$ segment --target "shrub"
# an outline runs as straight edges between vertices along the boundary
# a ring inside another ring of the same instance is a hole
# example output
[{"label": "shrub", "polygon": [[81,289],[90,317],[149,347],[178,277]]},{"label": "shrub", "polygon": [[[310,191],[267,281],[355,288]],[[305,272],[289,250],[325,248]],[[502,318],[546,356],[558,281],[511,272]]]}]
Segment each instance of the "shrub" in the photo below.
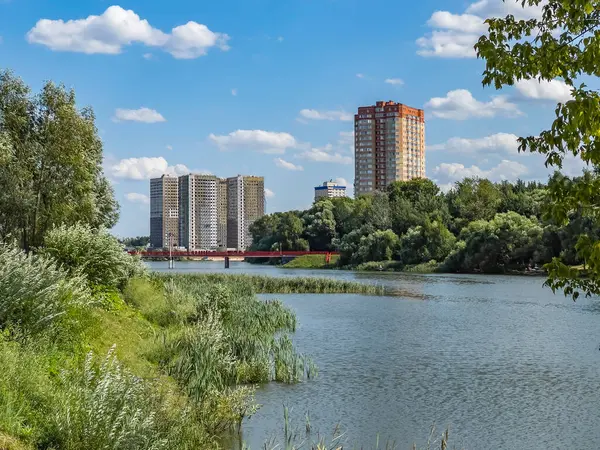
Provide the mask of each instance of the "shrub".
[{"label": "shrub", "polygon": [[71,318],[68,314],[91,303],[91,296],[86,284],[86,278],[75,272],[69,277],[64,269],[57,267],[55,262],[46,257],[27,255],[20,250],[0,244],[0,328],[12,327],[17,331],[27,336],[42,332],[55,332]]},{"label": "shrub", "polygon": [[70,227],[62,226],[55,228],[47,233],[44,242],[45,246],[42,250],[43,253],[52,256],[60,264],[71,273],[83,272],[91,284],[104,287],[108,289],[122,289],[130,278],[141,275],[145,273],[145,267],[139,258],[132,256],[125,252],[122,246],[117,239],[104,230],[96,230],[86,225],[79,224]]}]

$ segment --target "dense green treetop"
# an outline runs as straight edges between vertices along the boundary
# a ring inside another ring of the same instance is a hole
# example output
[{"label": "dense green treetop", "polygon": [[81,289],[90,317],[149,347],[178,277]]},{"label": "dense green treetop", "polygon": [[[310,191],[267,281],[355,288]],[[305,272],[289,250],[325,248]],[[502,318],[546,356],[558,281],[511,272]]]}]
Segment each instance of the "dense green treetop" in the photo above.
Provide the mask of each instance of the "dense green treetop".
[{"label": "dense green treetop", "polygon": [[45,232],[55,226],[82,223],[95,227],[112,227],[118,219],[118,207],[112,188],[102,172],[102,144],[97,132],[93,111],[89,108],[77,109],[74,91],[50,82],[46,83],[40,93],[34,95],[22,80],[7,71],[0,71],[0,187],[0,239],[17,239],[25,249],[41,245]]}]

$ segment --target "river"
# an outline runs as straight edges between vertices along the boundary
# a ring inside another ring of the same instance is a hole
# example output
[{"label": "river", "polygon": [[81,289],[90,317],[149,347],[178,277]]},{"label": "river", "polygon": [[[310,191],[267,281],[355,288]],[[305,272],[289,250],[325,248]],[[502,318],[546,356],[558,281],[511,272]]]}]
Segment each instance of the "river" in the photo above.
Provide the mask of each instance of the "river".
[{"label": "river", "polygon": [[[541,286],[544,279],[534,277],[452,275],[421,275],[386,273],[371,274],[336,271],[301,271],[232,263],[231,273],[249,272],[277,276],[313,276],[336,277],[391,286],[401,293],[395,297],[375,297],[355,295],[276,295],[281,299],[296,312],[299,325],[294,340],[300,351],[312,355],[319,368],[318,379],[291,386],[272,383],[257,391],[257,401],[264,406],[244,425],[243,440],[253,449],[259,449],[266,440],[283,435],[283,405],[289,405],[291,422],[304,437],[305,415],[309,411],[313,435],[330,436],[338,423],[347,443],[374,447],[378,433],[381,441],[394,440],[400,449],[410,449],[413,442],[423,445],[434,422],[441,432],[449,425],[453,444],[464,449],[600,449],[600,299],[581,299],[576,303]],[[223,262],[176,262],[176,271],[222,271]],[[166,270],[167,262],[149,263],[154,270]]]}]

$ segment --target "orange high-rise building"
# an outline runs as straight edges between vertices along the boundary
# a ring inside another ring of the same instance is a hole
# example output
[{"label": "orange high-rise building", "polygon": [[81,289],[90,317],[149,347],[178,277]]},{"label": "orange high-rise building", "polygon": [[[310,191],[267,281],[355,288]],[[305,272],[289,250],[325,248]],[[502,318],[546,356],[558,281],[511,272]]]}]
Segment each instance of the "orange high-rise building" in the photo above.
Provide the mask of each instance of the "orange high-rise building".
[{"label": "orange high-rise building", "polygon": [[375,191],[383,191],[391,183],[397,181],[406,181],[416,178],[425,178],[425,124],[424,111],[391,101],[378,101],[375,106],[359,107],[358,112],[355,116],[355,174],[354,187],[356,196]]}]

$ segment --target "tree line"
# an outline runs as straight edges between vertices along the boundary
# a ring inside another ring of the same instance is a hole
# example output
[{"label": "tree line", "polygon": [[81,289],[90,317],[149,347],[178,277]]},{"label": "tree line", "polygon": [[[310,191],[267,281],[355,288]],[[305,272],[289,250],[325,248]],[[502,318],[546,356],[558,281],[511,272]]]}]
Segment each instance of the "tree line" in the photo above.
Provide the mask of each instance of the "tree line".
[{"label": "tree line", "polygon": [[[253,250],[339,250],[341,266],[356,267],[369,262],[391,262],[399,268],[427,263],[443,271],[501,273],[513,270],[522,270],[548,263],[558,256],[569,266],[585,263],[575,247],[582,234],[598,239],[598,229],[591,220],[576,210],[571,211],[567,225],[559,224],[548,215],[545,206],[548,200],[548,188],[544,183],[519,181],[494,183],[487,179],[467,178],[456,183],[449,192],[443,193],[435,183],[425,178],[393,183],[385,191],[354,198],[319,199],[309,210],[277,213],[264,216],[252,225]],[[552,183],[565,182],[568,178],[557,172],[550,178]]]}]

